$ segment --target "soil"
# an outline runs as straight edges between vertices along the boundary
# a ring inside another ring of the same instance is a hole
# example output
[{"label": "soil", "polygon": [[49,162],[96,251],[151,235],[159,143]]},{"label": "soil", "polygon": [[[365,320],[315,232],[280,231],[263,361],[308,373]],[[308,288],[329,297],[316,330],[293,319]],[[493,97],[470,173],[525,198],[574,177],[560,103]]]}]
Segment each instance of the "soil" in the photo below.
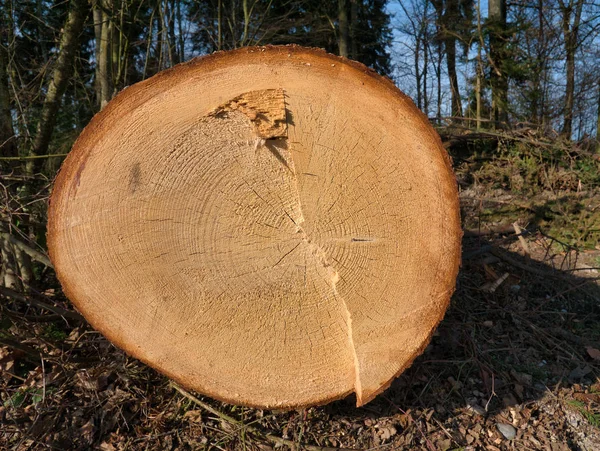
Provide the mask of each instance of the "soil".
[{"label": "soil", "polygon": [[[600,252],[591,245],[581,250],[549,234],[546,226],[531,221],[528,208],[518,208],[488,220],[481,212],[499,205],[530,205],[532,199],[504,192],[479,192],[474,188],[461,193],[466,233],[463,242],[463,263],[450,308],[427,349],[383,394],[359,409],[352,397],[319,407],[288,411],[271,411],[237,407],[205,398],[182,395],[167,379],[123,353],[85,323],[67,319],[17,301],[3,300],[0,357],[0,449],[21,450],[63,449],[86,450],[204,450],[336,449],[389,450],[502,450],[587,451],[600,450]],[[41,301],[67,309],[72,309],[60,291],[51,288],[34,296]],[[598,198],[588,192],[586,201],[597,202]],[[522,233],[515,233],[515,221]],[[47,286],[57,286],[50,278]]]}]

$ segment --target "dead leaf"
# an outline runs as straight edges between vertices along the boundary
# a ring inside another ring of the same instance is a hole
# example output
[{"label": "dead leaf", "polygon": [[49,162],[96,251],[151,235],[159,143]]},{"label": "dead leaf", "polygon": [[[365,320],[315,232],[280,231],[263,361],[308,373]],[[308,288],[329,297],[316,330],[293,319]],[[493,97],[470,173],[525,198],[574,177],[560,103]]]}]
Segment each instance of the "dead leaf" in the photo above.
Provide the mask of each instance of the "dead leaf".
[{"label": "dead leaf", "polygon": [[380,438],[381,442],[385,442],[395,435],[397,434],[397,429],[393,426],[389,426],[379,427],[378,430],[378,434]]},{"label": "dead leaf", "polygon": [[595,360],[600,360],[600,350],[597,349],[590,346],[587,346],[586,349],[587,352],[590,357]]},{"label": "dead leaf", "polygon": [[94,425],[92,420],[90,419],[89,421],[82,426],[79,430],[82,440],[86,443],[92,443],[93,441],[94,434],[96,429]]}]

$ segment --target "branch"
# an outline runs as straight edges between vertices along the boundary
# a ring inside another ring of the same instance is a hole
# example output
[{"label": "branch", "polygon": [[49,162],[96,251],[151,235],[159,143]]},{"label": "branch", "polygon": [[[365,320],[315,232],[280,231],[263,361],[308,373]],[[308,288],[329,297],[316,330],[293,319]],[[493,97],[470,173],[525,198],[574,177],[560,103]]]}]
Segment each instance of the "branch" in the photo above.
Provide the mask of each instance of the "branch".
[{"label": "branch", "polygon": [[82,316],[77,313],[72,311],[66,310],[60,307],[54,306],[50,304],[27,297],[22,294],[8,288],[2,287],[0,285],[0,295],[10,298],[17,301],[29,304],[33,306],[47,310],[57,314],[63,317],[74,320],[80,322],[85,322]]},{"label": "branch", "polygon": [[43,264],[48,267],[54,269],[53,265],[47,256],[41,252],[34,249],[16,238],[10,234],[6,232],[0,232],[0,238],[4,239],[9,242],[14,246],[21,250],[31,257],[34,260],[38,262]]},{"label": "branch", "polygon": [[56,154],[38,155],[34,155],[15,157],[0,157],[0,161],[21,160],[42,159],[46,158],[63,157],[69,155],[65,153],[61,154]]},{"label": "branch", "polygon": [[[73,72],[74,62],[84,23],[88,10],[87,0],[71,0],[68,14],[61,38],[58,55],[42,108],[40,119],[38,123],[36,134],[31,152],[32,156],[46,154],[55,125],[62,98]],[[36,160],[28,162],[26,169],[29,174],[36,172],[37,167]]]},{"label": "branch", "polygon": [[277,445],[284,445],[289,447],[292,449],[304,449],[310,451],[357,451],[352,449],[342,448],[325,447],[310,445],[300,445],[292,440],[288,440],[269,434],[264,434],[256,428],[245,424],[223,413],[197,398],[176,384],[171,382],[172,387],[181,394],[201,407],[217,416],[223,420],[240,429],[245,429],[247,432],[254,433],[265,438],[269,441]]}]

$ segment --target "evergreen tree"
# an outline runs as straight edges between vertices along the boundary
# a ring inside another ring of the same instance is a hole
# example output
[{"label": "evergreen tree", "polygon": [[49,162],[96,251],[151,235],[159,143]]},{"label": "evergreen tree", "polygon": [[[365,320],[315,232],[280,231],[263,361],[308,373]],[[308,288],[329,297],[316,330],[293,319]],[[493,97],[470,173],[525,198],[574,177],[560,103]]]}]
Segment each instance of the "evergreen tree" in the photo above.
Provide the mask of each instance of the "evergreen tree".
[{"label": "evergreen tree", "polygon": [[[194,48],[197,52],[206,53],[218,50],[226,50],[249,45],[282,44],[292,43],[310,47],[320,47],[332,53],[339,53],[339,11],[337,2],[322,2],[318,0],[300,0],[285,2],[271,2],[267,0],[258,0],[249,7],[245,0],[236,0],[226,3],[219,0],[206,0],[199,2],[193,2],[188,5],[188,19],[198,26],[192,37]],[[365,64],[386,75],[390,74],[390,62],[389,47],[391,43],[390,15],[385,11],[386,0],[353,0],[345,5],[348,10],[346,15],[349,19],[349,47],[348,56]]]}]

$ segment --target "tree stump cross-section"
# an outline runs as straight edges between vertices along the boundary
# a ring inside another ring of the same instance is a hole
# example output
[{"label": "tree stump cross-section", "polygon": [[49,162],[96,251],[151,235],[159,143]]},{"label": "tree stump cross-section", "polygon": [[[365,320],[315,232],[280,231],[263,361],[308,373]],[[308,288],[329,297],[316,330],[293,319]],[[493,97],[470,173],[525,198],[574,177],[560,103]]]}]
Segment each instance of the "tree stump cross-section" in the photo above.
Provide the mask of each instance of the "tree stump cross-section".
[{"label": "tree stump cross-section", "polygon": [[50,202],[48,237],[50,255],[66,294],[92,325],[125,351],[188,387],[226,402],[265,408],[287,408],[321,404],[355,392],[359,406],[373,399],[423,351],[447,307],[458,270],[461,238],[457,190],[449,159],[434,130],[412,102],[388,81],[359,64],[310,48],[275,46],[221,52],[183,64],[124,90],[84,129],[58,175]]}]

